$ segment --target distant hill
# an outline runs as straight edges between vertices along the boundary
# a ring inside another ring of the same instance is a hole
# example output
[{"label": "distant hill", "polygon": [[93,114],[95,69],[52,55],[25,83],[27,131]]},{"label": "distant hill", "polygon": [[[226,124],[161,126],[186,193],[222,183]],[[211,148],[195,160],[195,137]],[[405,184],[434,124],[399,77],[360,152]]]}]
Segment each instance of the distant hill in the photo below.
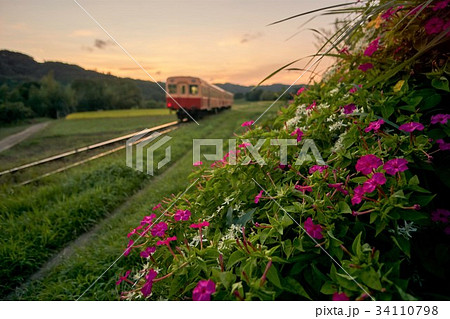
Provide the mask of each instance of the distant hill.
[{"label": "distant hill", "polygon": [[[45,62],[41,63],[37,62],[31,57],[21,53],[4,50],[0,50],[0,84],[5,83],[15,83],[29,81],[35,81],[39,80],[50,72],[53,72],[54,79],[64,84],[69,84],[75,80],[80,79],[120,79],[115,76],[81,68],[80,66],[58,62]],[[141,80],[129,79],[131,81],[135,82],[142,92],[144,99],[150,99],[163,101],[165,97],[163,91],[154,82]],[[159,84],[164,85],[164,83]]]},{"label": "distant hill", "polygon": [[[78,79],[118,79],[118,77],[112,75],[84,69],[78,65],[68,64],[60,62],[46,62],[40,63],[34,60],[32,57],[22,53],[5,50],[0,50],[0,84],[5,83],[14,83],[39,80],[50,72],[53,72],[54,79],[64,84],[69,84]],[[128,80],[135,82],[142,92],[144,99],[151,99],[159,101],[163,101],[165,97],[163,91],[153,82],[133,79]],[[251,91],[254,86],[244,86],[230,83],[216,84],[216,85],[234,94],[239,93],[244,94]],[[283,84],[274,84],[270,85],[264,85],[257,88],[265,91],[278,92],[285,90],[288,86]],[[291,93],[299,89],[298,85],[290,89]],[[164,87],[164,82],[159,83]]]}]

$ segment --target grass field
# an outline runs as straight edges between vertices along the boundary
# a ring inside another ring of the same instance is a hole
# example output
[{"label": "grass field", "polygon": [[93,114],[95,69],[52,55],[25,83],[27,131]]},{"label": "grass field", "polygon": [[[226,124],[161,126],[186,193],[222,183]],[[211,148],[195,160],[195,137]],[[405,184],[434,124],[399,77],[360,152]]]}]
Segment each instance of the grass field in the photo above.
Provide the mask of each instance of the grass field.
[{"label": "grass field", "polygon": [[[74,253],[58,265],[48,270],[42,278],[32,282],[29,286],[16,290],[13,299],[40,300],[73,300],[87,288],[121,253],[127,242],[126,235],[131,227],[135,227],[150,208],[164,197],[182,191],[189,182],[187,177],[192,170],[192,138],[229,138],[237,130],[242,130],[239,125],[244,121],[254,119],[269,105],[256,103],[247,105],[240,105],[232,110],[208,117],[201,121],[199,126],[189,122],[171,133],[172,161],[160,170],[154,178],[124,166],[124,152],[120,152],[44,180],[40,184],[9,190],[4,189],[0,194],[0,227],[6,231],[0,233],[0,254],[2,294],[4,296],[22,284],[52,256],[81,234],[99,224],[89,240],[75,248]],[[121,259],[84,297],[90,300],[117,300],[118,296],[114,283],[118,273],[127,268],[129,259]]]},{"label": "grass field", "polygon": [[99,111],[91,112],[79,112],[70,114],[65,118],[69,120],[80,119],[86,119],[109,118],[121,118],[130,117],[153,116],[168,115],[175,114],[168,109],[164,108],[165,109],[138,109],[116,110]]},{"label": "grass field", "polygon": [[31,126],[38,123],[49,121],[51,121],[51,119],[47,118],[36,118],[31,120],[17,124],[1,124],[0,127],[0,140],[10,135],[15,134],[26,129]]},{"label": "grass field", "polygon": [[119,117],[103,118],[91,118],[71,120],[61,119],[52,121],[47,127],[30,138],[5,151],[0,153],[0,170],[11,168],[16,166],[63,152],[106,140],[122,135],[176,120],[176,115],[160,115],[117,118]]}]

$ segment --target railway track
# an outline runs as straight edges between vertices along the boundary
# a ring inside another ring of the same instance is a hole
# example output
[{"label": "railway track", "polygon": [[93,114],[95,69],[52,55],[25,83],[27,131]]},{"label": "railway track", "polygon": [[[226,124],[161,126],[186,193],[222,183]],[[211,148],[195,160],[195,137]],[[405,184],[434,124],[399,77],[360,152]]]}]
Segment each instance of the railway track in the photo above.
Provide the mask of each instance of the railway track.
[{"label": "railway track", "polygon": [[[146,134],[154,132],[158,132],[162,134],[175,130],[181,124],[177,121],[173,121],[141,131],[121,136],[105,141],[80,148],[70,151],[55,155],[36,161],[9,169],[0,172],[0,177],[8,174],[12,174],[29,168],[59,160],[61,160],[73,155],[83,153],[120,142],[128,139],[139,133],[143,133]],[[65,166],[44,174],[38,177],[24,181],[16,185],[25,185],[49,176],[83,164],[96,159],[116,152],[126,148],[126,145],[122,145],[112,149]],[[148,136],[133,142],[133,145],[149,139],[152,137]]]}]

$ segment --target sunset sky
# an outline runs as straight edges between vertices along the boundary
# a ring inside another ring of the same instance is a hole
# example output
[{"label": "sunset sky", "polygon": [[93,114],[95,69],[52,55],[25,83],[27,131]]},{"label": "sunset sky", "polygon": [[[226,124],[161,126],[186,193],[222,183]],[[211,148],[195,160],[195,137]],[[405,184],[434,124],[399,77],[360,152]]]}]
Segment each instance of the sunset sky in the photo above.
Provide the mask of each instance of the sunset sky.
[{"label": "sunset sky", "polygon": [[[317,50],[313,34],[308,28],[331,28],[335,16],[319,17],[301,27],[311,16],[296,19],[273,26],[265,26],[269,23],[302,12],[321,7],[346,2],[333,0],[193,0],[77,0],[157,81],[164,81],[168,76],[181,75],[198,76],[215,83],[229,82],[246,85],[255,84],[279,67],[293,60],[312,54]],[[38,61],[58,61],[80,65],[85,68],[113,74],[119,76],[150,80],[148,76],[99,28],[73,0],[0,0],[0,48],[24,53],[32,56]],[[284,71],[267,83],[291,83],[298,77],[299,73]],[[317,69],[324,69],[331,61],[327,61]],[[296,67],[303,67],[306,62],[299,62]],[[287,39],[301,30],[294,38]],[[305,83],[306,78],[297,83]]]}]

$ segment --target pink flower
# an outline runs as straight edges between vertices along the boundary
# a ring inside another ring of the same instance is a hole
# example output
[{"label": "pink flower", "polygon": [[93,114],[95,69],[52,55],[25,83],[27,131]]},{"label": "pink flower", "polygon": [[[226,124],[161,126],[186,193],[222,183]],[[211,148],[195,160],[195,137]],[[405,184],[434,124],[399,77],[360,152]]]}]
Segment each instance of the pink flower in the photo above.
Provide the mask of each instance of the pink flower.
[{"label": "pink flower", "polygon": [[349,55],[350,53],[348,49],[348,47],[343,47],[343,49],[339,50],[339,53],[346,54],[344,55]]},{"label": "pink flower", "polygon": [[153,210],[153,211],[158,209],[161,208],[161,204],[160,203],[158,204],[155,206],[154,206],[152,210]]},{"label": "pink flower", "polygon": [[141,225],[150,224],[151,224],[154,218],[156,218],[156,215],[154,214],[149,215],[151,216],[145,216],[141,222]]},{"label": "pink flower", "polygon": [[363,190],[365,193],[369,193],[373,192],[378,185],[382,185],[386,183],[386,179],[383,173],[380,173],[378,172],[373,174],[372,178],[369,179],[363,183]]},{"label": "pink flower", "polygon": [[343,183],[337,183],[333,184],[328,184],[328,187],[333,188],[345,195],[349,194],[348,193],[348,191],[343,187]]},{"label": "pink flower", "polygon": [[354,205],[361,203],[363,197],[365,192],[364,193],[363,186],[359,185],[354,190],[354,195],[351,200],[353,206]]},{"label": "pink flower", "polygon": [[171,237],[169,237],[163,240],[161,240],[157,242],[157,246],[165,245],[167,246],[169,245],[171,241],[173,241],[177,240],[177,237],[175,236]]},{"label": "pink flower", "polygon": [[446,7],[450,1],[450,0],[446,0],[439,2],[434,6],[433,11],[441,10],[442,9],[446,8]]},{"label": "pink flower", "polygon": [[297,91],[296,95],[299,95],[307,89],[304,87],[301,88]]},{"label": "pink flower", "polygon": [[131,239],[128,243],[127,247],[124,252],[123,254],[124,256],[128,256],[131,250],[134,243],[133,239],[132,241]]},{"label": "pink flower", "polygon": [[255,121],[247,121],[245,122],[244,122],[240,125],[243,127],[251,126],[254,122]]},{"label": "pink flower", "polygon": [[313,238],[317,239],[321,239],[323,238],[322,231],[322,226],[318,225],[319,224],[314,224],[310,216],[305,220],[304,227],[307,233]]},{"label": "pink flower", "polygon": [[145,280],[146,278],[146,282],[144,285],[141,289],[142,294],[146,297],[150,295],[152,291],[153,280],[155,279],[158,273],[155,270],[151,269],[150,269],[149,273],[146,275]]},{"label": "pink flower", "polygon": [[362,85],[358,84],[360,85],[354,85],[349,91],[349,93],[353,94],[354,93],[360,88],[362,88]]},{"label": "pink flower", "polygon": [[322,172],[328,168],[328,165],[313,165],[309,170],[309,174],[312,174],[317,171]]},{"label": "pink flower", "polygon": [[348,104],[343,107],[344,111],[344,114],[350,114],[354,112],[356,108],[355,104]]},{"label": "pink flower", "polygon": [[165,233],[166,229],[167,231],[168,226],[165,222],[161,222],[155,225],[154,225],[151,231],[151,233],[153,237],[164,237]]},{"label": "pink flower", "polygon": [[188,210],[177,210],[177,211],[174,216],[174,220],[176,221],[180,221],[181,220],[185,221],[189,220],[190,216],[191,216],[191,212]]},{"label": "pink flower", "polygon": [[432,17],[430,20],[429,19],[425,25],[425,27],[426,33],[429,34],[429,35],[438,33],[442,31],[444,25],[444,21],[441,18],[437,17]]},{"label": "pink flower", "polygon": [[367,175],[369,174],[375,169],[382,165],[382,161],[376,156],[372,154],[362,156],[360,159],[359,158],[356,164],[356,170],[361,172],[362,174]]},{"label": "pink flower", "polygon": [[300,142],[302,138],[302,136],[305,134],[298,128],[297,128],[289,135],[294,136],[296,136],[297,142]]},{"label": "pink flower", "polygon": [[282,164],[280,163],[277,168],[283,171],[287,171],[291,169],[293,167],[289,164],[285,165],[286,164]]},{"label": "pink flower", "polygon": [[332,300],[335,301],[348,301],[350,300],[348,296],[343,292],[341,293],[335,292],[333,295]]},{"label": "pink flower", "polygon": [[139,234],[140,235],[138,231],[138,230],[142,229],[142,226],[138,226],[129,233],[127,235],[128,238],[135,234]]},{"label": "pink flower", "polygon": [[446,226],[448,227],[445,227],[444,232],[446,235],[450,235],[450,226]]},{"label": "pink flower", "polygon": [[254,202],[257,204],[261,198],[263,193],[263,190],[262,190],[259,192],[260,193],[256,195],[254,199]]},{"label": "pink flower", "polygon": [[198,162],[194,162],[193,165],[194,166],[200,166],[204,163],[201,161],[196,161]]},{"label": "pink flower", "polygon": [[116,285],[121,285],[119,284],[123,281],[126,281],[127,279],[127,278],[131,272],[129,269],[125,274],[124,276],[120,276],[119,280],[116,283]]},{"label": "pink flower", "polygon": [[410,123],[406,123],[399,126],[399,130],[406,132],[412,132],[416,130],[421,131],[424,129],[424,125],[420,123],[416,122],[408,122]]},{"label": "pink flower", "polygon": [[439,139],[435,141],[438,145],[440,150],[445,151],[450,150],[450,143],[446,143],[443,139]]},{"label": "pink flower", "polygon": [[387,161],[383,166],[383,167],[387,174],[391,175],[395,175],[398,172],[406,171],[409,168],[407,167],[408,161],[405,159],[401,158],[397,158]]},{"label": "pink flower", "polygon": [[209,226],[210,225],[208,221],[205,221],[201,222],[197,224],[194,224],[196,223],[190,225],[191,228],[199,229],[205,227]]},{"label": "pink flower", "polygon": [[144,251],[143,250],[140,254],[141,257],[146,258],[150,257],[156,250],[156,247],[152,246],[153,247],[147,247]]},{"label": "pink flower", "polygon": [[194,288],[192,297],[194,301],[210,301],[211,299],[211,295],[216,291],[216,287],[215,283],[211,280],[200,280],[195,288]]},{"label": "pink flower", "polygon": [[312,104],[311,104],[305,109],[307,110],[311,110],[315,108],[316,106],[316,101],[314,100]]},{"label": "pink flower", "polygon": [[397,11],[402,9],[403,7],[404,6],[400,6],[394,9],[393,7],[389,8],[386,12],[381,15],[381,18],[385,20],[386,21],[390,20],[390,19]]},{"label": "pink flower", "polygon": [[379,119],[379,120],[371,122],[368,127],[363,131],[368,132],[369,132],[373,130],[376,132],[380,129],[381,125],[385,123],[383,119]]},{"label": "pink flower", "polygon": [[431,117],[431,124],[435,124],[439,123],[442,124],[446,124],[447,122],[450,118],[450,114],[438,114]]},{"label": "pink flower", "polygon": [[306,186],[299,185],[295,185],[295,189],[302,192],[303,193],[307,192],[305,191],[312,192],[312,190],[313,190],[311,186],[305,185]]},{"label": "pink flower", "polygon": [[241,143],[243,144],[239,144],[238,147],[241,148],[246,148],[248,146],[253,145],[250,143]]},{"label": "pink flower", "polygon": [[407,16],[410,15],[415,15],[418,11],[422,9],[423,5],[420,5],[416,7],[410,11],[407,15]]},{"label": "pink flower", "polygon": [[450,220],[450,211],[449,211],[445,209],[437,209],[436,211],[432,212],[431,216],[431,220],[435,222],[437,222],[448,223]]},{"label": "pink flower", "polygon": [[373,64],[371,63],[366,63],[359,65],[358,69],[362,71],[362,72],[366,72],[368,70],[373,68]]},{"label": "pink flower", "polygon": [[364,55],[369,57],[373,55],[373,53],[377,51],[379,47],[379,37],[376,38],[376,39],[371,42],[364,52]]}]

